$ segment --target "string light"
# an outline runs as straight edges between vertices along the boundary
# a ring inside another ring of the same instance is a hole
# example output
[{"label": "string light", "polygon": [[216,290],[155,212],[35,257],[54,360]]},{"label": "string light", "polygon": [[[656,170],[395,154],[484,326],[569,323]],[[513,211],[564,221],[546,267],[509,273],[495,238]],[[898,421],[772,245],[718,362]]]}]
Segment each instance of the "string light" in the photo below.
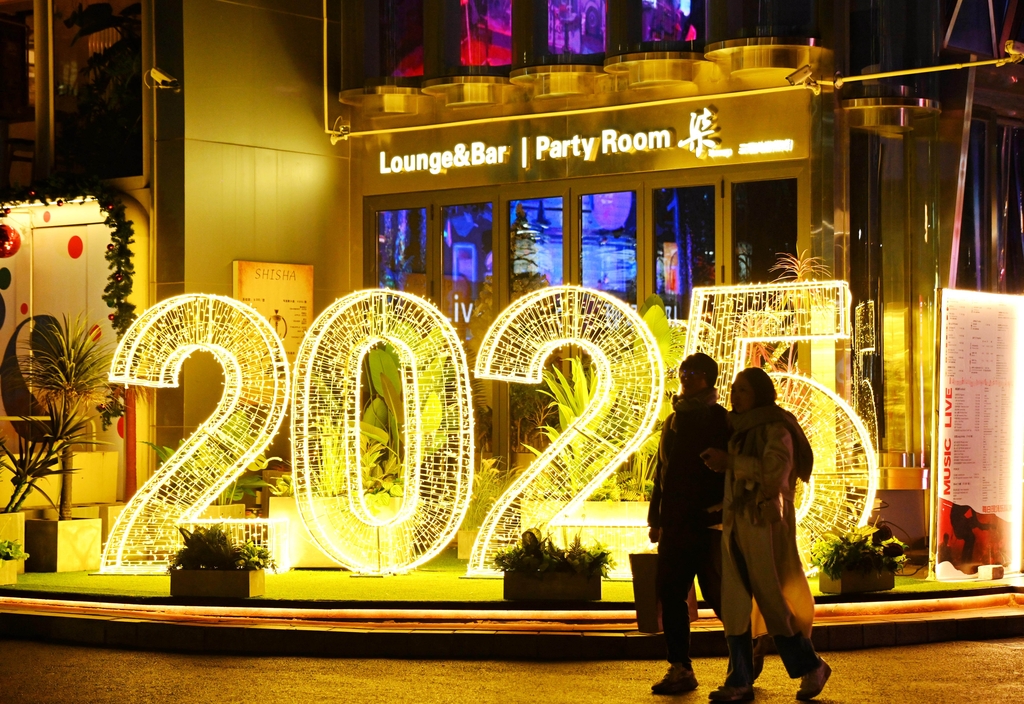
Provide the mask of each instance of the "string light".
[{"label": "string light", "polygon": [[[595,371],[593,397],[589,406],[517,479],[493,505],[482,523],[469,563],[469,574],[494,573],[493,558],[497,551],[516,542],[525,528],[546,529],[561,517],[570,515],[647,439],[657,419],[664,383],[663,363],[655,339],[640,317],[625,303],[603,292],[572,286],[560,286],[541,289],[521,297],[497,317],[481,343],[475,370],[476,377],[539,385],[545,361],[558,349],[571,344],[583,349],[590,357]],[[538,525],[522,525],[525,507]]]},{"label": "string light", "polygon": [[[468,508],[473,480],[474,447],[470,381],[464,351],[454,327],[436,307],[413,294],[386,290],[365,290],[343,297],[323,312],[312,325],[296,356],[292,424],[295,493],[301,518],[324,553],[349,569],[370,575],[410,570],[435,556],[452,540]],[[402,379],[402,409],[405,422],[405,448],[401,469],[403,492],[400,509],[393,515],[379,514],[369,507],[363,476],[360,422],[363,405],[360,380],[365,358],[375,347],[389,345],[399,357]]]},{"label": "string light", "polygon": [[692,295],[685,355],[703,351],[719,362],[720,378],[726,388],[738,372],[751,363],[752,354],[758,346],[761,360],[779,387],[778,403],[796,415],[811,442],[816,464],[809,486],[798,481],[796,500],[798,546],[808,572],[813,572],[809,548],[824,533],[843,533],[868,522],[878,484],[878,470],[872,435],[855,411],[832,390],[805,376],[794,373],[782,356],[794,343],[850,339],[850,292],[846,281],[790,281],[778,283],[695,288]]},{"label": "string light", "polygon": [[132,324],[118,345],[111,364],[111,383],[162,388],[176,387],[184,360],[197,349],[209,352],[220,362],[224,373],[224,392],[215,410],[137,492],[118,517],[104,551],[101,573],[138,574],[163,572],[179,543],[178,524],[196,523],[205,509],[264,451],[281,425],[289,396],[289,369],[283,344],[264,317],[249,306],[229,298],[203,294],[188,294],[166,299],[148,310]]}]

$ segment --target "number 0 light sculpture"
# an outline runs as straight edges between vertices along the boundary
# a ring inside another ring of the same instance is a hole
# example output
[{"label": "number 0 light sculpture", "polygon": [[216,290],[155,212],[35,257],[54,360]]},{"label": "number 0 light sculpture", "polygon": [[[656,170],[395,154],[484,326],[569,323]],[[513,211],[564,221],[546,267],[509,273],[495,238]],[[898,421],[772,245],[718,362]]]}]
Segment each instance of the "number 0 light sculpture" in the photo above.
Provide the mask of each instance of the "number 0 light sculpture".
[{"label": "number 0 light sculpture", "polygon": [[189,293],[162,301],[136,320],[119,343],[112,362],[110,380],[114,383],[155,387],[176,387],[184,359],[197,350],[209,351],[221,364],[224,375],[224,392],[213,414],[166,460],[120,513],[105,547],[101,573],[158,573],[166,571],[168,559],[180,542],[175,525],[199,519],[200,515],[268,445],[282,422],[289,395],[289,370],[284,346],[266,320],[250,306],[226,297]]},{"label": "number 0 light sculpture", "polygon": [[[468,507],[473,477],[473,433],[471,395],[467,363],[455,329],[437,308],[413,294],[386,290],[366,290],[339,299],[315,320],[296,357],[292,426],[295,490],[301,517],[324,553],[347,568],[364,573],[377,574],[409,570],[436,555],[455,535]],[[373,348],[388,344],[400,358],[402,378],[401,403],[405,426],[405,453],[402,459],[403,497],[395,515],[374,512],[367,503],[363,465],[374,460],[362,456],[360,421],[363,410],[360,379],[364,360]]]},{"label": "number 0 light sculpture", "polygon": [[[469,563],[469,574],[492,573],[495,552],[517,541],[523,529],[534,527],[545,529],[553,520],[576,509],[648,437],[656,421],[663,390],[663,366],[656,341],[641,318],[626,304],[602,292],[571,286],[557,286],[536,291],[517,300],[497,318],[482,341],[475,372],[477,377],[533,384],[541,383],[545,359],[565,345],[577,345],[589,354],[596,371],[593,399],[583,414],[544,451],[493,505],[480,529]],[[523,508],[529,501],[536,525],[522,526]]]}]

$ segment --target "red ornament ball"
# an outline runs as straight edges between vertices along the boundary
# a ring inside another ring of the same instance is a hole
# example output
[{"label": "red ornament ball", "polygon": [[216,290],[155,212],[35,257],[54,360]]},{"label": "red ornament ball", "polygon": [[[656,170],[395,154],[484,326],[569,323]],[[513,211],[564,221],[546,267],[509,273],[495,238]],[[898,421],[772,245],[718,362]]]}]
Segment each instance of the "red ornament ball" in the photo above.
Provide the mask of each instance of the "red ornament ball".
[{"label": "red ornament ball", "polygon": [[112,321],[115,319],[115,315],[113,314],[109,314],[108,316],[108,320]]},{"label": "red ornament ball", "polygon": [[21,244],[21,235],[16,229],[6,224],[0,224],[0,258],[8,258],[14,255],[19,251]]},{"label": "red ornament ball", "polygon": [[57,199],[56,204],[59,207],[63,206],[64,202],[64,200],[62,199]]}]

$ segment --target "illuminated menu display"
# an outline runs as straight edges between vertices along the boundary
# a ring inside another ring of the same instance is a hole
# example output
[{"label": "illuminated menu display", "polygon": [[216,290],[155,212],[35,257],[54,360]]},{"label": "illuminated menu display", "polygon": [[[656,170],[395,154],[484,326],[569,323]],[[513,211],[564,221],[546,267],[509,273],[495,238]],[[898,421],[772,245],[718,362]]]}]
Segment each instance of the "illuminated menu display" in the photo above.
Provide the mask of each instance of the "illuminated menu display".
[{"label": "illuminated menu display", "polygon": [[1021,544],[1021,467],[1024,456],[1022,420],[1024,377],[1019,370],[1024,324],[1024,297],[944,289],[941,299],[939,382],[937,387],[938,417],[935,460],[936,526],[933,535],[936,577],[940,579],[961,579],[976,575],[979,565],[1002,564],[1009,572],[1019,569]]}]

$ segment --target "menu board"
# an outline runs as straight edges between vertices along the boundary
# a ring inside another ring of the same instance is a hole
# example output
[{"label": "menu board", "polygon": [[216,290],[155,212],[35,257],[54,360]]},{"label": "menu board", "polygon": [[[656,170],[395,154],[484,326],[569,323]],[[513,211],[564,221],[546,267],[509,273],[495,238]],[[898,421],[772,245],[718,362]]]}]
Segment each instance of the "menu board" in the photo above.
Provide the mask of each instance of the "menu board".
[{"label": "menu board", "polygon": [[940,291],[940,353],[937,388],[937,422],[934,481],[935,493],[934,527],[932,541],[937,579],[961,579],[975,577],[979,565],[1002,564],[1009,573],[1020,569],[1021,550],[1022,466],[1024,455],[1024,375],[1020,370],[1020,357],[1024,350],[1024,297],[947,289]]},{"label": "menu board", "polygon": [[233,298],[251,306],[266,317],[283,342],[289,361],[294,362],[297,351],[313,317],[313,265],[239,261],[233,261]]}]

